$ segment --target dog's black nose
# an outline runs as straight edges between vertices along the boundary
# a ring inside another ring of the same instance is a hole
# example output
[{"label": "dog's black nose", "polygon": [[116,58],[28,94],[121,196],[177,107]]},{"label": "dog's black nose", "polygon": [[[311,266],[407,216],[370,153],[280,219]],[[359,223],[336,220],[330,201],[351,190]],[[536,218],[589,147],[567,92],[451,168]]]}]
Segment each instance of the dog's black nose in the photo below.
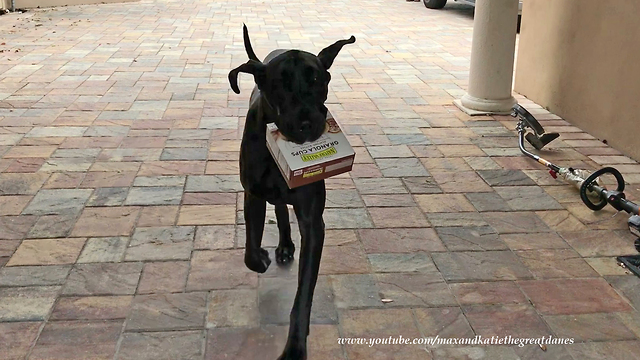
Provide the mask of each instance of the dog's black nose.
[{"label": "dog's black nose", "polygon": [[302,120],[300,127],[300,132],[307,133],[311,130],[311,122],[307,120],[303,121]]}]

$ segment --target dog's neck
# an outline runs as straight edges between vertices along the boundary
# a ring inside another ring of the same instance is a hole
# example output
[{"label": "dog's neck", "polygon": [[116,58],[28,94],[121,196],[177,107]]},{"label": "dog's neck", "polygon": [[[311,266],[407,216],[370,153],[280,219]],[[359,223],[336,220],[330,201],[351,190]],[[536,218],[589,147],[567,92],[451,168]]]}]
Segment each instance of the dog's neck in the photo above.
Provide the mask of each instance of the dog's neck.
[{"label": "dog's neck", "polygon": [[[279,109],[278,109],[272,105],[271,104],[267,98],[267,97],[262,94],[260,94],[258,101],[263,102],[261,103],[265,106],[261,106],[262,113],[261,116],[264,123],[265,121],[265,127],[268,122],[273,122],[273,119],[277,118],[279,115]],[[271,121],[267,121],[267,119],[271,119]]]}]

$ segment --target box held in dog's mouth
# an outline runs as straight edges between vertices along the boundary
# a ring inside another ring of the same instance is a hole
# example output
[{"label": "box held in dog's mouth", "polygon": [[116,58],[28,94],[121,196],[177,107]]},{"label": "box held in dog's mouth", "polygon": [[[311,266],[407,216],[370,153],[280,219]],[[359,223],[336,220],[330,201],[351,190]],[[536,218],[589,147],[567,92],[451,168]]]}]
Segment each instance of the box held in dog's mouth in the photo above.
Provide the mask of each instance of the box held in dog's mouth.
[{"label": "box held in dog's mouth", "polygon": [[275,160],[289,188],[291,189],[353,170],[352,169],[355,153],[347,140],[338,123],[329,111],[327,113],[325,132],[316,141],[297,144],[286,140],[274,123],[267,124],[266,140],[268,149]]}]

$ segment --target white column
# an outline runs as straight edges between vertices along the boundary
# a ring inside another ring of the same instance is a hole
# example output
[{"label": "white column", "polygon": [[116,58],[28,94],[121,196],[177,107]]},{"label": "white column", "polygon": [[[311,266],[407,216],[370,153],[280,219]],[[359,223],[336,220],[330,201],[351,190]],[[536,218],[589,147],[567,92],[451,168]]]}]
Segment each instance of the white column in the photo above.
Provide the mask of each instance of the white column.
[{"label": "white column", "polygon": [[496,114],[509,113],[511,108],[516,102],[512,95],[512,87],[514,64],[515,46],[519,0],[477,0],[475,9],[468,93],[459,100],[455,101],[456,105],[466,112],[472,115],[481,114]]}]

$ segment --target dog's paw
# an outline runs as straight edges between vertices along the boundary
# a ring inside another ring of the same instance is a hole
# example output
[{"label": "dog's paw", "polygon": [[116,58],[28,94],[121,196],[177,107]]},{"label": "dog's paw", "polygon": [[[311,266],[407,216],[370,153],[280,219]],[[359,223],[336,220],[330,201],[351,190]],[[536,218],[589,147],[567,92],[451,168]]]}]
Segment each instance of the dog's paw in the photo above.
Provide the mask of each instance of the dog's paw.
[{"label": "dog's paw", "polygon": [[245,252],[245,265],[251,270],[258,273],[264,273],[268,268],[271,262],[269,255],[267,250],[260,248],[259,251],[252,254]]},{"label": "dog's paw", "polygon": [[276,258],[276,262],[280,265],[286,265],[290,264],[293,260],[294,257],[295,247],[293,243],[289,244],[291,245],[282,246],[278,246],[275,251]]},{"label": "dog's paw", "polygon": [[306,352],[306,348],[302,347],[296,347],[292,346],[290,347],[286,347],[283,352],[281,356],[277,359],[280,360],[306,360],[307,356]]}]

